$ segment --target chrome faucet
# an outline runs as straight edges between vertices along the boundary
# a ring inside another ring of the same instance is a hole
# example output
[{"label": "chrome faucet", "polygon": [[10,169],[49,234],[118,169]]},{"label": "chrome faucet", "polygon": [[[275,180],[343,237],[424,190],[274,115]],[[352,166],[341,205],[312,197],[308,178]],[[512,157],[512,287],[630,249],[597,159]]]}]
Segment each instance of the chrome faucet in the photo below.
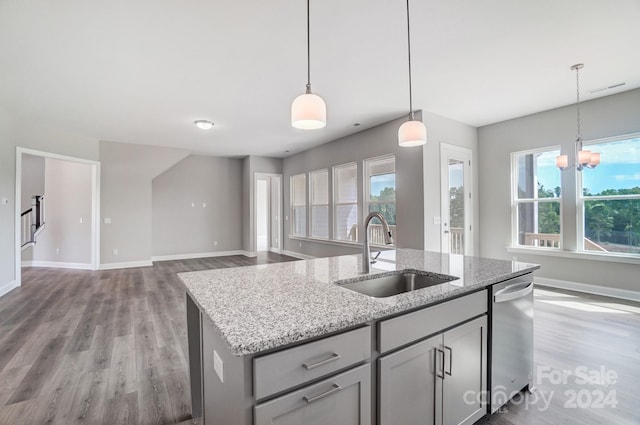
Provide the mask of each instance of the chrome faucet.
[{"label": "chrome faucet", "polygon": [[392,235],[387,222],[383,215],[378,212],[372,212],[365,218],[364,225],[363,247],[362,272],[366,274],[370,273],[370,265],[376,262],[377,256],[373,259],[371,258],[368,229],[369,225],[373,218],[378,218],[382,224],[385,244],[389,245],[393,243]]}]

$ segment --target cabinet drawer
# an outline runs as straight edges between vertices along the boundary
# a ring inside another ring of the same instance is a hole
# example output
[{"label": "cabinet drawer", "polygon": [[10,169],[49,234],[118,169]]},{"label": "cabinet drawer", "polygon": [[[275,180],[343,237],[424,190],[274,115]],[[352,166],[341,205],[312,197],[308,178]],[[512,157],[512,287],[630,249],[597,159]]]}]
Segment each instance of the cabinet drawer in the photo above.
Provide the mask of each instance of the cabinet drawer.
[{"label": "cabinet drawer", "polygon": [[309,386],[256,406],[254,413],[254,425],[304,424],[327,425],[371,425],[371,370],[370,365],[366,364],[321,382]]},{"label": "cabinet drawer", "polygon": [[438,332],[449,327],[487,312],[488,304],[487,291],[483,290],[478,292],[404,315],[380,322],[379,327],[379,334],[378,351],[382,353]]},{"label": "cabinet drawer", "polygon": [[371,352],[371,328],[368,326],[260,357],[256,357],[253,364],[254,386],[254,395],[257,400],[321,377],[349,366],[368,359]]}]

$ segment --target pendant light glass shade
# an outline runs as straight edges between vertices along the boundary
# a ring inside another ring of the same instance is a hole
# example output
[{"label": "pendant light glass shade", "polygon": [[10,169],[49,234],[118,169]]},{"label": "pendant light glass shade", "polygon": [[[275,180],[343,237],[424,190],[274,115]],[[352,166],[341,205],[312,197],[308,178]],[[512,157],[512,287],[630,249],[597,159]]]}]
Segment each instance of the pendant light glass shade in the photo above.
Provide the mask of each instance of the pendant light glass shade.
[{"label": "pendant light glass shade", "polygon": [[398,130],[398,144],[402,147],[412,147],[426,144],[427,138],[427,134],[426,127],[423,122],[416,120],[410,120],[403,123]]},{"label": "pendant light glass shade", "polygon": [[326,126],[326,105],[323,99],[319,96],[308,91],[308,92],[295,98],[292,104],[291,111],[291,125],[296,128],[307,130],[319,129]]},{"label": "pendant light glass shade", "polygon": [[569,164],[568,161],[568,155],[560,155],[556,157],[556,167],[563,169],[567,168]]},{"label": "pendant light glass shade", "polygon": [[591,161],[591,151],[589,150],[582,150],[578,152],[578,163],[584,166],[585,165],[589,164]]},{"label": "pendant light glass shade", "polygon": [[592,152],[590,156],[590,161],[588,165],[592,168],[593,168],[600,164],[601,156],[601,154],[596,152]]}]

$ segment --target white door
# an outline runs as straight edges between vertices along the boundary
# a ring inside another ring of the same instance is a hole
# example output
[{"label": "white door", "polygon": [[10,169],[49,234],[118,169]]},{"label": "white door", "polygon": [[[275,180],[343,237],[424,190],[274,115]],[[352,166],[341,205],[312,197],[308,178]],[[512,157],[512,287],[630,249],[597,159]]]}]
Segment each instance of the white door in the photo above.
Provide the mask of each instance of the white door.
[{"label": "white door", "polygon": [[441,251],[445,253],[468,255],[473,255],[473,195],[471,191],[473,186],[471,165],[472,153],[469,149],[442,143],[441,148],[441,198]]},{"label": "white door", "polygon": [[281,253],[282,247],[282,226],[281,222],[282,200],[282,176],[277,174],[255,173],[254,198],[254,231],[256,251],[270,251]]}]

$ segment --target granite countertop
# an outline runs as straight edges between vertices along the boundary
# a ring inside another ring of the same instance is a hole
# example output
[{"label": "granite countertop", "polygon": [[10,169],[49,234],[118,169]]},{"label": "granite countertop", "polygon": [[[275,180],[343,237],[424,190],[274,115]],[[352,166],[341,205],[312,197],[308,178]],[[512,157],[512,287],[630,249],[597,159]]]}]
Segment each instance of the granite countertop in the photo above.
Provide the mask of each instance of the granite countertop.
[{"label": "granite countertop", "polygon": [[398,249],[383,252],[371,269],[370,275],[393,274],[401,270],[411,269],[455,276],[459,279],[427,288],[386,298],[373,298],[336,285],[335,281],[357,281],[367,277],[360,273],[362,254],[243,267],[183,273],[179,274],[193,300],[214,325],[226,343],[231,353],[238,356],[253,354],[354,326],[477,290],[507,279],[525,274],[540,267],[534,264],[405,249]]}]

